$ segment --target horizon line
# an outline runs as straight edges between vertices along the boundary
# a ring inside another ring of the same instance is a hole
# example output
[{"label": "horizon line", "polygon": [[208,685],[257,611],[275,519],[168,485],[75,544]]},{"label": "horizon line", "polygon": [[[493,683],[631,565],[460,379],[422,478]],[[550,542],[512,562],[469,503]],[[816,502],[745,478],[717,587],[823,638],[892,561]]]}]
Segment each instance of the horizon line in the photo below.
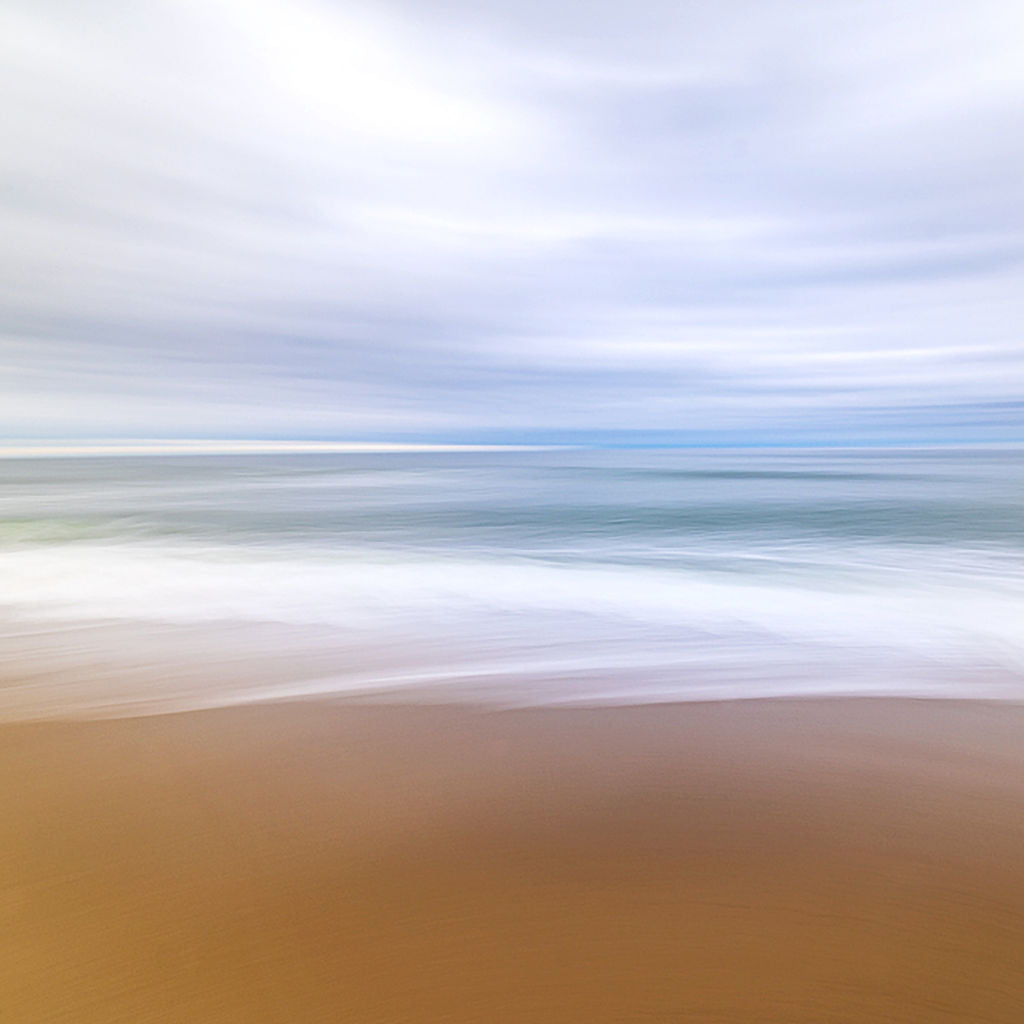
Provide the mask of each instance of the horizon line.
[{"label": "horizon line", "polygon": [[11,442],[0,440],[0,458],[145,455],[333,454],[499,452],[572,450],[657,449],[719,450],[726,449],[927,449],[944,448],[997,449],[1023,447],[1024,441],[1014,440],[990,441],[837,441],[659,442],[594,440],[562,443],[507,443],[309,440],[181,438],[93,438],[89,439],[42,439]]},{"label": "horizon line", "polygon": [[424,452],[524,450],[543,450],[577,446],[545,444],[493,444],[359,441],[300,441],[249,439],[125,439],[117,438],[76,441],[0,442],[0,457],[27,457],[77,455],[186,454],[282,454]]}]

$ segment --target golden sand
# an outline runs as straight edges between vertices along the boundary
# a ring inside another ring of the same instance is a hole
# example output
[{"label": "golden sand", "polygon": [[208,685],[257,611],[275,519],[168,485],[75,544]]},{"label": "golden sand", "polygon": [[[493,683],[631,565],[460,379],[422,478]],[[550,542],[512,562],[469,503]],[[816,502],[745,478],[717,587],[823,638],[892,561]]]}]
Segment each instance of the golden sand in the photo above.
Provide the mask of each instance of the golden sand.
[{"label": "golden sand", "polygon": [[301,702],[123,720],[1,726],[0,1022],[94,1024],[308,1022],[489,1024],[724,1023],[1024,1022],[1024,710],[947,701],[748,701],[650,708],[482,713],[456,708],[377,707]]}]

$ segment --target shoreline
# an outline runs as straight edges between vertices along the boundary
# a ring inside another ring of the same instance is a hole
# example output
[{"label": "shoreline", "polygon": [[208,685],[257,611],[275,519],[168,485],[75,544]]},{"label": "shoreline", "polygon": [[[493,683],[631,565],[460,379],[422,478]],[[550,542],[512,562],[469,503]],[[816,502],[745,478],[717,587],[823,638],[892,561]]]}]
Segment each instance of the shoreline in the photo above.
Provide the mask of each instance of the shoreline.
[{"label": "shoreline", "polygon": [[1024,1013],[1024,878],[1024,708],[999,701],[832,696],[611,707],[504,710],[311,698],[133,717],[0,724],[0,791],[4,797],[0,1001],[19,1024],[184,1021],[509,1022],[738,1021],[839,1022],[964,1020],[1016,1024]]},{"label": "shoreline", "polygon": [[[711,683],[698,677],[676,692],[663,688],[666,665],[656,658],[626,674],[612,666],[585,671],[579,666],[482,659],[477,650],[453,642],[446,649],[420,649],[420,635],[393,645],[341,638],[330,627],[248,623],[162,624],[140,629],[136,623],[107,620],[61,620],[35,625],[13,622],[0,629],[5,654],[0,689],[0,723],[106,719],[196,713],[241,707],[309,702],[478,708],[482,711],[619,709],[776,701],[930,701],[956,703],[992,703],[1007,707],[1024,706],[1021,674],[998,665],[956,670],[952,665],[933,668],[934,680],[912,675],[885,689],[858,680],[815,690],[815,677],[778,675],[750,684]],[[685,664],[672,669],[685,679]]]}]

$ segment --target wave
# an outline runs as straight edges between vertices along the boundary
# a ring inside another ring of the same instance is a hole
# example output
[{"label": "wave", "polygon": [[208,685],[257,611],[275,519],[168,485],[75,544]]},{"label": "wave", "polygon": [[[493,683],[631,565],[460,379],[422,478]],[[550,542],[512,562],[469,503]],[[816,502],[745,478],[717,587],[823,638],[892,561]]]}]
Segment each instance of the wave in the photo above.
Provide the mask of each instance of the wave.
[{"label": "wave", "polygon": [[943,550],[941,555],[913,548],[861,549],[843,555],[824,545],[801,544],[770,553],[707,551],[665,563],[607,562],[503,556],[496,552],[451,556],[352,549],[222,545],[144,540],[63,542],[55,538],[44,544],[24,544],[0,550],[1,607],[8,622],[109,621],[185,625],[231,622],[323,627],[353,638],[386,637],[397,632],[483,642],[545,644],[555,650],[573,637],[673,647],[680,652],[710,638],[723,649],[772,645],[812,645],[839,650],[892,651],[921,658],[971,660],[1024,670],[1024,562],[984,549]]}]

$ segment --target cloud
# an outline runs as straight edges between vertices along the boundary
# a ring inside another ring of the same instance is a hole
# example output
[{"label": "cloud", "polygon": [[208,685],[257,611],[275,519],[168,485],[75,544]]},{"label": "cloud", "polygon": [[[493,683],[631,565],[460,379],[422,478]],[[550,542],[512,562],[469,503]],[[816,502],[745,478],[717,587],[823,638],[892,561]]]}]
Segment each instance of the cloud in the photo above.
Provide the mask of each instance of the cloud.
[{"label": "cloud", "polygon": [[1019,400],[1024,379],[1024,124],[1024,17],[1012,5],[895,3],[583,3],[341,3],[271,0],[75,5],[59,0],[11,0],[0,14],[0,82],[5,145],[0,170],[0,430],[8,436],[474,436],[490,432],[646,430],[845,439],[884,429],[906,437],[1024,436]]}]

